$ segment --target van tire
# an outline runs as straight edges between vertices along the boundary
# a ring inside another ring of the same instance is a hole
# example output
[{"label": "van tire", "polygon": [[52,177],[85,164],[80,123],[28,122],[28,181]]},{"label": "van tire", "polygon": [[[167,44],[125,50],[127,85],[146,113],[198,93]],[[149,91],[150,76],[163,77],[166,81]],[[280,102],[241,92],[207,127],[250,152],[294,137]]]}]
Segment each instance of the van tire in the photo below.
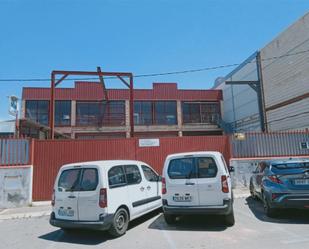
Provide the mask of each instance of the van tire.
[{"label": "van tire", "polygon": [[177,217],[176,215],[168,214],[164,213],[164,218],[166,223],[170,225],[175,223],[176,221],[176,217]]},{"label": "van tire", "polygon": [[236,223],[235,222],[234,214],[233,209],[230,213],[225,216],[225,224],[228,226],[232,226]]},{"label": "van tire", "polygon": [[125,234],[127,230],[129,222],[129,216],[127,210],[123,208],[119,208],[114,215],[112,224],[108,232],[114,237],[119,237]]}]

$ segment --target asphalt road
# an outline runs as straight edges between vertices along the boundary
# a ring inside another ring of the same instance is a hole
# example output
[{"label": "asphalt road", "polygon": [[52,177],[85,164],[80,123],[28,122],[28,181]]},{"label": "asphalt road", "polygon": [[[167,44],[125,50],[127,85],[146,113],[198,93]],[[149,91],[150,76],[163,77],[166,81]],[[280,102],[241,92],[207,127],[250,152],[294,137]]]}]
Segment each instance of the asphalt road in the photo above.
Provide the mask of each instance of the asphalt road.
[{"label": "asphalt road", "polygon": [[49,225],[47,217],[10,220],[0,220],[0,249],[50,249],[55,248],[59,249],[66,248],[104,248],[108,249],[127,248],[141,249],[162,248],[185,248],[187,249],[198,248],[208,249],[215,248],[259,249],[276,248],[286,249],[291,248],[309,249],[309,212],[290,211],[281,213],[277,218],[273,219],[265,217],[261,203],[255,201],[250,198],[235,199],[234,207],[236,222],[235,226],[231,227],[224,226],[220,217],[212,216],[183,218],[178,221],[177,225],[169,226],[165,223],[161,213],[154,212],[142,218],[132,222],[130,228],[124,236],[117,239],[112,239],[106,232],[79,231],[72,234],[67,234],[60,230]]}]

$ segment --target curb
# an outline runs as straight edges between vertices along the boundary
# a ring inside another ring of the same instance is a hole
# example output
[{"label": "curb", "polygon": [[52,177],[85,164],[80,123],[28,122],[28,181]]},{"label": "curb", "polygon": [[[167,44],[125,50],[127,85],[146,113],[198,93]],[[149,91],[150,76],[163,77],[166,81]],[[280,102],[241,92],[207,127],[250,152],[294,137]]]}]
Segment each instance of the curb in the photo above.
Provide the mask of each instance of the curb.
[{"label": "curb", "polygon": [[52,211],[43,211],[39,212],[30,212],[26,213],[12,214],[4,215],[6,214],[0,215],[0,220],[4,220],[17,219],[23,219],[37,217],[49,216],[51,212]]}]

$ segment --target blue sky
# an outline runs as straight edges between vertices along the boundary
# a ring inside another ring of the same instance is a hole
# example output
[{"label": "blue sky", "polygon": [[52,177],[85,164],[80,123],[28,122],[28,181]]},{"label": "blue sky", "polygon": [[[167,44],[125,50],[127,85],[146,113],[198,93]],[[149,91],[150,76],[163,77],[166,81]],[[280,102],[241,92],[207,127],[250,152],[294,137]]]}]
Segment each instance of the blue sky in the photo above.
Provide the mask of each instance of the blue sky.
[{"label": "blue sky", "polygon": [[[94,70],[100,65],[104,71],[126,71],[138,74],[158,73],[216,66],[241,62],[254,52],[263,47],[286,28],[309,10],[309,0],[197,0],[192,1],[186,0],[41,0],[0,0],[0,79],[49,78],[51,70]],[[223,76],[234,68],[225,69],[186,74],[135,79],[135,88],[150,88],[153,82],[177,82],[180,88],[189,88],[206,89],[212,87],[215,78]],[[9,118],[7,113],[8,105],[7,96],[13,94],[21,97],[22,86],[49,86],[49,82],[0,82],[0,120]],[[120,87],[117,82],[109,83],[109,87]],[[61,86],[69,87],[73,84],[68,82]]]}]

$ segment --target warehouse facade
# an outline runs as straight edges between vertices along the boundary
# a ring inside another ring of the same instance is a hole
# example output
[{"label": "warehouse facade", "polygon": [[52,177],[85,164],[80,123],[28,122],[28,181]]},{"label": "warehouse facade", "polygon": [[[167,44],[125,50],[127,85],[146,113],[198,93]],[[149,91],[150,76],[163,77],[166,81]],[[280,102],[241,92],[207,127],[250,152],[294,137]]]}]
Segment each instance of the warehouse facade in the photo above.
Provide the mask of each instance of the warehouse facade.
[{"label": "warehouse facade", "polygon": [[[289,27],[272,41],[260,50],[262,79],[261,83],[264,119],[266,131],[304,130],[309,128],[309,12]],[[219,79],[215,84],[214,89],[222,89],[224,100],[222,114],[223,119],[229,126],[233,132],[254,131],[261,131],[261,117],[259,113],[258,100],[256,92],[249,85],[225,85],[226,81],[256,81],[258,78],[258,69],[256,61],[256,57],[257,53],[254,53],[238,67],[222,79]]]},{"label": "warehouse facade", "polygon": [[[134,89],[134,124],[135,136],[140,137],[184,136],[205,135],[222,135],[222,130],[219,125],[221,118],[221,110],[222,94],[221,90],[179,90],[176,83],[153,83],[153,89]],[[108,97],[108,101],[105,100],[103,88],[101,84],[97,82],[75,82],[74,88],[57,88],[55,94],[55,130],[72,138],[88,139],[95,138],[118,138],[130,136],[129,99],[129,90],[125,89],[110,89],[107,91]],[[49,125],[49,110],[50,88],[40,88],[24,87],[22,97],[22,116],[35,122],[46,125]]]}]

